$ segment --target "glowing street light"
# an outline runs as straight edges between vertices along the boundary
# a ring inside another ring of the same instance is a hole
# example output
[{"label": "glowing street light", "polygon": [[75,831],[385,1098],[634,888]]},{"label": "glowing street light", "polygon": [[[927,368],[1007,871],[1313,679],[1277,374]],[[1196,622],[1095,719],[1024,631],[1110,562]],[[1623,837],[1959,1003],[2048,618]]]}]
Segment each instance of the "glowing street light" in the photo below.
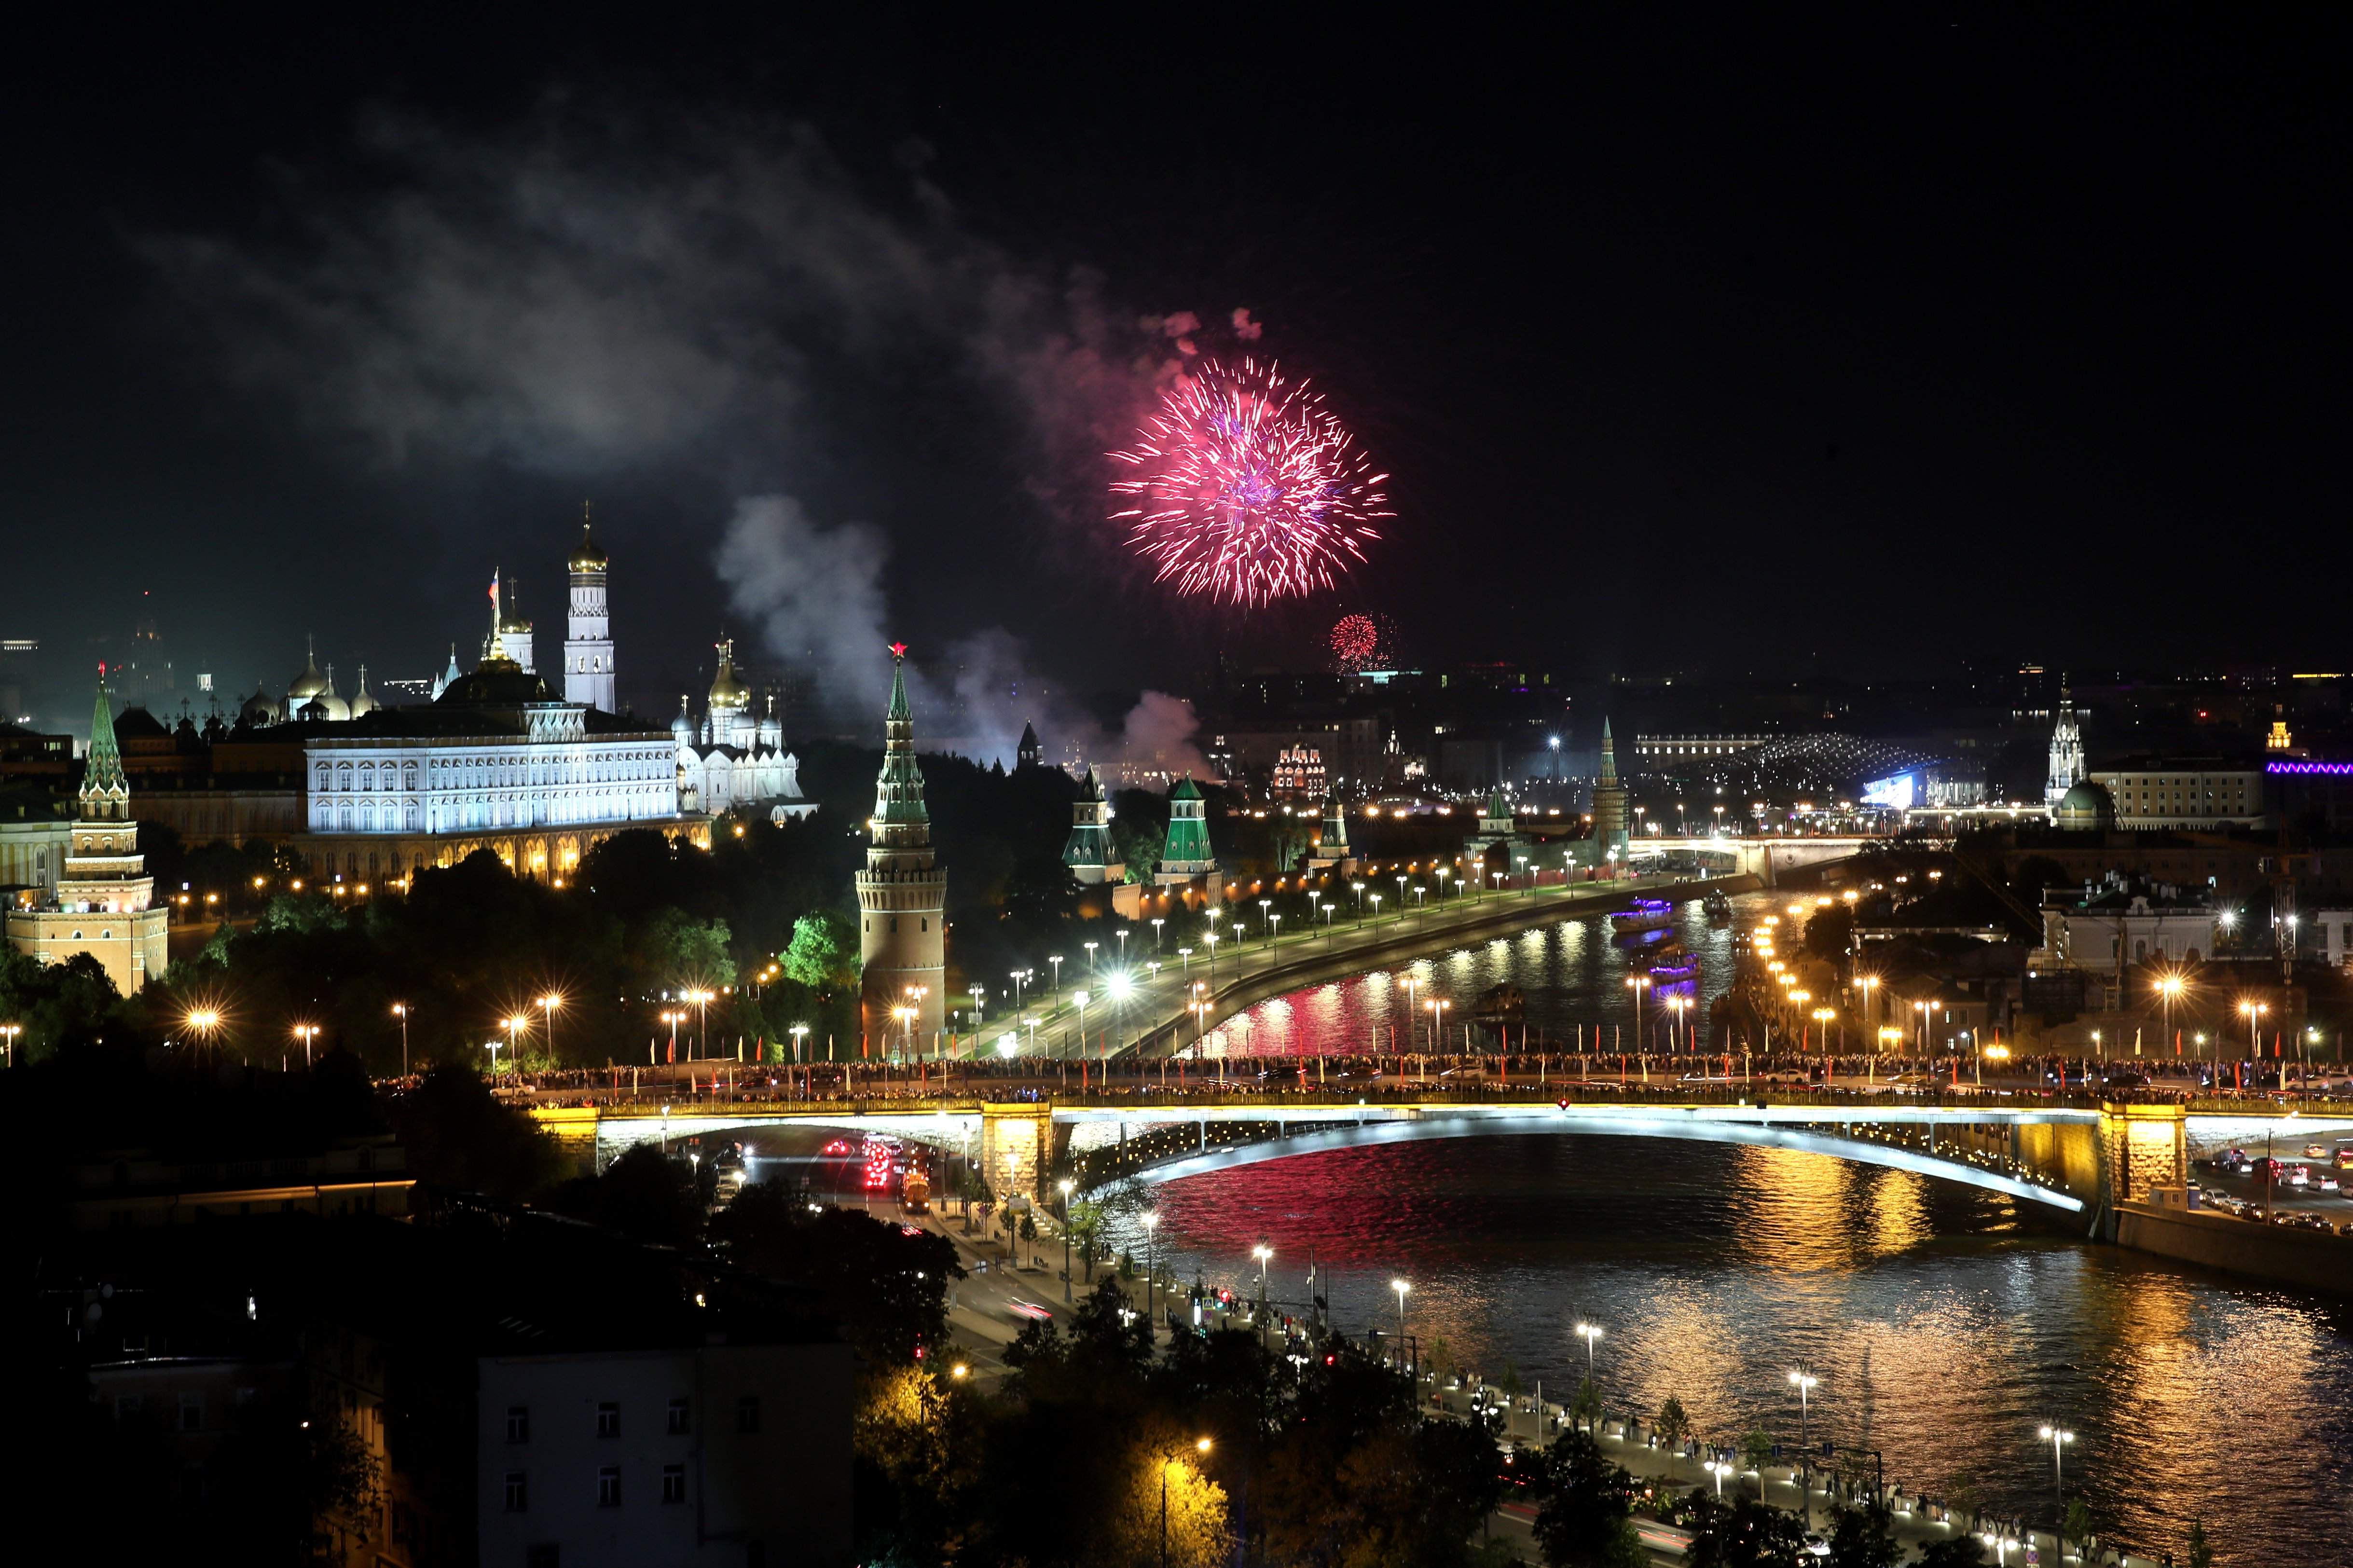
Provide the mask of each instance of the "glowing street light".
[{"label": "glowing street light", "polygon": [[543,1010],[546,1026],[545,1030],[547,1053],[551,1062],[554,1056],[553,1031],[553,1013],[563,1005],[565,1000],[560,994],[549,993],[539,997],[538,1004]]},{"label": "glowing street light", "polygon": [[1818,1385],[1819,1378],[1801,1370],[1792,1370],[1788,1374],[1788,1381],[1799,1391],[1801,1402],[1801,1448],[1810,1448],[1810,1394],[1812,1387]]},{"label": "glowing street light", "polygon": [[1595,1369],[1594,1352],[1596,1342],[1605,1334],[1600,1325],[1580,1321],[1575,1327],[1574,1333],[1586,1342],[1588,1353],[1588,1381],[1593,1380]]},{"label": "glowing street light", "polygon": [[1075,1184],[1071,1178],[1064,1177],[1056,1184],[1062,1199],[1061,1226],[1065,1251],[1065,1265],[1063,1272],[1064,1296],[1066,1303],[1072,1301],[1071,1280],[1070,1201]]},{"label": "glowing street light", "polygon": [[1411,1288],[1409,1281],[1400,1278],[1391,1279],[1390,1287],[1397,1296],[1399,1317],[1399,1346],[1401,1354],[1406,1342],[1407,1327],[1406,1308],[1406,1299]]},{"label": "glowing street light", "polygon": [[2250,1000],[2242,1000],[2239,1005],[2239,1010],[2249,1021],[2251,1057],[2260,1058],[2259,1026],[2261,1017],[2268,1012],[2268,1005]]},{"label": "glowing street light", "polygon": [[2063,1516],[2063,1458],[2064,1447],[2075,1439],[2075,1433],[2052,1425],[2044,1425],[2040,1427],[2038,1433],[2041,1439],[2052,1445],[2053,1457],[2054,1503]]},{"label": "glowing street light", "polygon": [[292,1035],[304,1042],[306,1068],[312,1065],[312,1045],[321,1030],[319,1026],[309,1024],[297,1024],[292,1026]]}]

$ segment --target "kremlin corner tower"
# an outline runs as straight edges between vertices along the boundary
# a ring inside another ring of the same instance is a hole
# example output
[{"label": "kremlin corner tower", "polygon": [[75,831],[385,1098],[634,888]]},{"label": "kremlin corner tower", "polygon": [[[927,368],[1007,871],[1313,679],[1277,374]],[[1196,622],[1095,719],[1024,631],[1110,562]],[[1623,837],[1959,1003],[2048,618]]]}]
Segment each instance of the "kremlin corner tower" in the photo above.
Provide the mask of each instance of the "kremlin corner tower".
[{"label": "kremlin corner tower", "polygon": [[930,1037],[944,1026],[944,874],[935,863],[922,777],[913,749],[912,713],[903,681],[904,645],[893,645],[893,681],[885,721],[886,743],[877,789],[866,868],[855,877],[860,911],[862,971],[861,1025],[869,1039],[885,1051],[929,1048]]}]

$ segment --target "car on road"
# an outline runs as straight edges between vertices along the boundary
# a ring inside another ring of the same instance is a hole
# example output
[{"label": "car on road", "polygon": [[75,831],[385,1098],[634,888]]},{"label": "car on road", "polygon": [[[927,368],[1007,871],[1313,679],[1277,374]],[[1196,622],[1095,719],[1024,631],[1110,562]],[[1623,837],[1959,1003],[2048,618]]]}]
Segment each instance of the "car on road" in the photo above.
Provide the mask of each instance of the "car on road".
[{"label": "car on road", "polygon": [[2341,1184],[2337,1176],[2330,1171],[2323,1170],[2314,1174],[2310,1182],[2315,1191],[2326,1193],[2336,1193],[2340,1191]]},{"label": "car on road", "polygon": [[1008,1314],[1016,1318],[1030,1321],[1050,1321],[1052,1317],[1050,1310],[1042,1305],[1016,1297],[1008,1300],[1007,1308]]},{"label": "car on road", "polygon": [[2311,1159],[2324,1159],[2328,1157],[2330,1152],[2323,1145],[2316,1142],[2306,1144],[2304,1151],[2305,1157]]},{"label": "car on road", "polygon": [[2299,1164],[2286,1169],[2281,1179],[2288,1185],[2299,1187],[2310,1185],[2311,1174],[2308,1167]]}]

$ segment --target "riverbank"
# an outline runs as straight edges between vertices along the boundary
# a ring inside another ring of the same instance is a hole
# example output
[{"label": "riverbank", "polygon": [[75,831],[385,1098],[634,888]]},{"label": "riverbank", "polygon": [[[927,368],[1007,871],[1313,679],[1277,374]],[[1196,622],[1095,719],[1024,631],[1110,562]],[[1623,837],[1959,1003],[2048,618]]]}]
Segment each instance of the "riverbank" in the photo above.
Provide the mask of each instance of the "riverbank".
[{"label": "riverbank", "polygon": [[1141,1033],[1129,1049],[1136,1056],[1172,1055],[1190,1044],[1193,1037],[1256,1005],[1294,990],[1399,964],[1535,925],[1609,912],[1638,896],[1680,903],[1699,899],[1713,889],[1735,895],[1758,890],[1763,884],[1753,875],[1655,881],[1645,879],[1538,889],[1532,894],[1505,893],[1445,912],[1428,911],[1377,931],[1368,928],[1335,946],[1329,939],[1300,938],[1301,951],[1288,962],[1240,974],[1202,995],[1208,1007],[1198,1022],[1183,1006]]}]

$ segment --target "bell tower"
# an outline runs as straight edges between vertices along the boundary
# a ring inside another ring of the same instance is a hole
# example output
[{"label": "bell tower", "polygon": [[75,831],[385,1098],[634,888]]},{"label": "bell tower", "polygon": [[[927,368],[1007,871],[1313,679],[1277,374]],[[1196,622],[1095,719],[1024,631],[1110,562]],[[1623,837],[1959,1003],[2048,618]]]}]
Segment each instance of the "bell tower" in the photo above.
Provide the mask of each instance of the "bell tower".
[{"label": "bell tower", "polygon": [[854,879],[861,913],[862,1023],[868,1037],[888,1051],[927,1051],[944,1023],[944,873],[938,867],[930,837],[928,812],[913,742],[912,714],[903,682],[904,645],[893,644],[893,682],[886,715],[886,747],[878,782],[866,867]]},{"label": "bell tower", "polygon": [[563,688],[565,701],[586,704],[609,713],[616,710],[614,647],[610,634],[607,598],[608,557],[593,536],[593,525],[585,502],[582,536],[568,558],[567,640],[565,645]]}]

